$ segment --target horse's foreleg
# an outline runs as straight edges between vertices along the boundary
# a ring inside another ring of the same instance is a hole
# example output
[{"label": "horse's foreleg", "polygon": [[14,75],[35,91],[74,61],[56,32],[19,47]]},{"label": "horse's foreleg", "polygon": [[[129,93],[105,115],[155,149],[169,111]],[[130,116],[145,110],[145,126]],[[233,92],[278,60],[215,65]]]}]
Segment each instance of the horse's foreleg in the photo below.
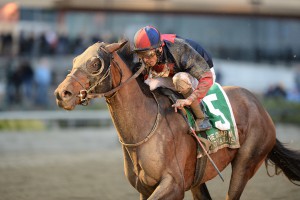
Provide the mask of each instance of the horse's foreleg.
[{"label": "horse's foreleg", "polygon": [[124,158],[124,169],[125,175],[129,181],[132,186],[135,187],[136,187],[137,177],[135,173],[134,173],[132,161],[130,158],[129,154],[127,150],[124,146],[122,146]]},{"label": "horse's foreleg", "polygon": [[140,193],[140,200],[147,200],[147,197],[144,195]]},{"label": "horse's foreleg", "polygon": [[[142,185],[135,172],[134,171],[133,161],[132,161],[130,156],[126,148],[123,145],[124,163],[124,169],[125,175],[132,186],[139,192],[140,192],[140,199],[143,200],[148,198],[151,194],[153,190],[149,186],[149,188],[144,185]],[[147,195],[149,196],[146,196]]]},{"label": "horse's foreleg", "polygon": [[206,184],[204,183],[202,184],[201,184],[191,189],[191,190],[193,197],[194,200],[210,200],[212,199],[207,188]]},{"label": "horse's foreleg", "polygon": [[182,200],[184,197],[184,190],[182,185],[183,183],[179,181],[177,183],[175,180],[171,175],[166,175],[162,180],[151,195],[148,199],[149,200],[155,200],[159,199],[170,200]]}]

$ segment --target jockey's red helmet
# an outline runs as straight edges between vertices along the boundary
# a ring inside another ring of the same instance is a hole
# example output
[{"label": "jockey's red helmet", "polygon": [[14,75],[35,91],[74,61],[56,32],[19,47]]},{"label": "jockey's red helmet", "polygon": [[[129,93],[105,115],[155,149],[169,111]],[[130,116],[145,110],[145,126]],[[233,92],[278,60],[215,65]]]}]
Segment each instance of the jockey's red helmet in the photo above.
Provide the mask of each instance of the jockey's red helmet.
[{"label": "jockey's red helmet", "polygon": [[155,49],[161,46],[161,37],[160,33],[157,29],[152,26],[146,26],[137,31],[134,37],[134,51],[138,52],[139,51],[145,51],[153,49]]}]

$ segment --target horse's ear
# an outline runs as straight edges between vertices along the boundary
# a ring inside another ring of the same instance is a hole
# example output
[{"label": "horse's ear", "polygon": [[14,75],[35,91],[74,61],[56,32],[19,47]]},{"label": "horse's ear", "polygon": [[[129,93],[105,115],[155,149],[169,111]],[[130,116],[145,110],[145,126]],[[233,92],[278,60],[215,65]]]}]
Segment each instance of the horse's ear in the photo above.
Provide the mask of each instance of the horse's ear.
[{"label": "horse's ear", "polygon": [[117,43],[113,43],[106,46],[106,49],[111,53],[118,50],[124,46],[128,41],[126,40],[124,41],[122,41]]}]

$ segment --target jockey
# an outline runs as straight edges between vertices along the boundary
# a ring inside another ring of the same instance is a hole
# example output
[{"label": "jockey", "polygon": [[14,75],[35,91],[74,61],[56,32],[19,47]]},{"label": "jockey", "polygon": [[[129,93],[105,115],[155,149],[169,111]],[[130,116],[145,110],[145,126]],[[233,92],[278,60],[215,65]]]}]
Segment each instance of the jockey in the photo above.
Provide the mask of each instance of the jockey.
[{"label": "jockey", "polygon": [[202,131],[210,129],[211,125],[207,116],[202,109],[201,102],[212,85],[215,78],[214,71],[212,70],[213,64],[211,57],[208,54],[199,44],[191,40],[181,38],[174,34],[162,34],[155,28],[151,26],[146,26],[137,31],[134,37],[134,51],[146,67],[146,74],[144,78],[146,84],[150,85],[150,90],[154,90],[158,87],[167,87],[182,94],[185,99],[179,99],[171,106],[175,108],[175,112],[179,109],[183,109],[184,106],[190,106],[196,118],[196,131]]}]

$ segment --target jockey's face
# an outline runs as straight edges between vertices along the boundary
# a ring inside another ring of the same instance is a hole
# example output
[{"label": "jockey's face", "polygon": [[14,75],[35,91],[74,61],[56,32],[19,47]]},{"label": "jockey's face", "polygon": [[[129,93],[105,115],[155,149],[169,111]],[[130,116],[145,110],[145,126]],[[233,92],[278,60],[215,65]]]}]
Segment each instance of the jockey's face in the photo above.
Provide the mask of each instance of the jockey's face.
[{"label": "jockey's face", "polygon": [[[141,58],[147,67],[151,67],[155,66],[158,61],[158,58],[156,52],[157,50],[155,49],[153,49],[151,50],[139,53],[138,54],[139,58]],[[162,50],[162,48],[157,49],[161,52]]]}]

